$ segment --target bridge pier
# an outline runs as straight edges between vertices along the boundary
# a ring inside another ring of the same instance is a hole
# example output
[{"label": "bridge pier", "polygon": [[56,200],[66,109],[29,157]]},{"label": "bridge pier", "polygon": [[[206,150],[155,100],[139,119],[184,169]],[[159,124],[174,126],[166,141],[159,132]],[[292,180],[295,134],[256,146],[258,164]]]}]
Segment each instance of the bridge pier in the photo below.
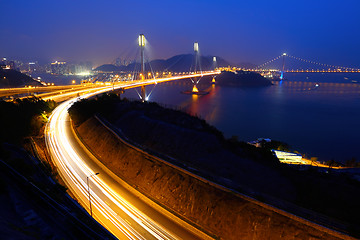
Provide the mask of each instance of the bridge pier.
[{"label": "bridge pier", "polygon": [[287,54],[285,53],[283,53],[283,61],[281,75],[280,76],[280,80],[283,80],[284,76],[285,66],[285,58]]},{"label": "bridge pier", "polygon": [[146,91],[145,86],[141,86],[141,94],[140,98],[141,96],[141,101],[144,102],[146,101]]},{"label": "bridge pier", "polygon": [[124,94],[125,92],[126,91],[122,88],[121,87],[118,91],[118,95],[120,100],[121,100],[121,94]]}]

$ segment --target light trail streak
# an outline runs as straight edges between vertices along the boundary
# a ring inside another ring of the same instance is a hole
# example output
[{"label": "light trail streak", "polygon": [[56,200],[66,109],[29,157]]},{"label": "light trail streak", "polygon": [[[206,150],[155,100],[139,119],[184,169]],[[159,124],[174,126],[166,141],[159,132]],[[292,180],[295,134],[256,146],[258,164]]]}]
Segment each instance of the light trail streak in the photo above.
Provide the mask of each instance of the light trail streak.
[{"label": "light trail streak", "polygon": [[[76,101],[81,97],[77,97],[66,101],[59,105],[53,112],[46,127],[45,134],[46,144],[53,161],[57,167],[60,175],[76,198],[87,208],[88,204],[88,193],[90,192],[94,208],[93,207],[94,218],[100,222],[111,232],[119,238],[136,239],[164,239],[169,240],[184,238],[179,236],[140,211],[113,188],[104,175],[107,174],[103,171],[100,175],[94,176],[91,180],[91,188],[87,188],[86,178],[94,173],[93,167],[88,164],[88,160],[82,156],[71,141],[70,120],[67,109]],[[71,94],[83,93],[82,98],[88,98],[114,89],[123,88],[127,89],[136,87],[192,77],[218,74],[220,72],[208,72],[210,73],[195,74],[151,80],[141,81],[137,81],[92,89],[82,90]]]},{"label": "light trail streak", "polygon": [[[51,117],[50,122],[50,129],[54,129],[56,131],[50,131],[51,138],[48,142],[53,153],[59,168],[63,170],[62,174],[69,186],[73,186],[72,189],[80,198],[85,203],[87,199],[87,195],[86,182],[84,178],[92,173],[91,169],[83,162],[72,147],[68,139],[65,123],[68,119],[67,112],[68,107],[71,105],[71,101],[67,101],[59,106]],[[143,239],[139,233],[137,232],[127,223],[118,217],[116,213],[107,207],[107,206],[96,193],[91,189],[92,196],[97,201],[94,201],[94,206],[102,216],[106,216],[110,221],[120,232],[125,234],[129,239]],[[99,182],[98,178],[96,178]]]}]

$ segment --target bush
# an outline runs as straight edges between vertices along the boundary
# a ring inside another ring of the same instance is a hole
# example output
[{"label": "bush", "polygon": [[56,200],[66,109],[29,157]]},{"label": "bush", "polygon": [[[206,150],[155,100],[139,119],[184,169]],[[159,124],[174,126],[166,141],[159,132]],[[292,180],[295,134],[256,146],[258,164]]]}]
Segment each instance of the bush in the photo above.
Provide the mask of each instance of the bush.
[{"label": "bush", "polygon": [[120,101],[117,95],[113,94],[104,94],[99,97],[92,99],[83,99],[74,103],[70,108],[68,111],[71,118],[74,121],[75,125],[79,125],[95,114],[98,113],[108,113],[112,111],[115,103],[117,102],[115,101]]},{"label": "bush", "polygon": [[11,102],[0,101],[0,127],[1,125],[0,134],[0,143],[5,142],[17,143],[21,141],[24,137],[32,135],[37,135],[47,119],[43,117],[48,113],[49,113],[55,108],[57,104],[53,101],[45,101],[41,99],[36,97],[31,97],[33,98],[17,99]]}]

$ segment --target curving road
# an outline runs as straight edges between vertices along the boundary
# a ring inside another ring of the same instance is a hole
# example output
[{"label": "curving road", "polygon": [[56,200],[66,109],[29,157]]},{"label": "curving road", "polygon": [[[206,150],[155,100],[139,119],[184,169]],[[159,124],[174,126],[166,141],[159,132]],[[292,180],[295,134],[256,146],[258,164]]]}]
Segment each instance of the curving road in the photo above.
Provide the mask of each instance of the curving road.
[{"label": "curving road", "polygon": [[[72,130],[69,116],[67,110],[78,97],[61,103],[53,112],[46,127],[45,136],[47,147],[60,175],[72,193],[85,209],[90,210],[89,205],[89,191],[91,196],[92,211],[93,217],[111,232],[119,239],[212,239],[208,236],[158,206],[154,203],[135,192],[137,190],[130,188],[123,182],[108,171],[97,164],[97,159],[86,149],[82,147]],[[84,99],[113,89],[113,86],[100,88],[94,92],[88,93],[82,96]],[[150,80],[146,82],[116,85],[116,88],[127,88],[136,87],[140,84],[154,84],[154,80]],[[87,178],[88,176],[90,188],[88,192]],[[169,81],[169,79],[165,79],[162,81]],[[101,174],[92,175],[97,172]],[[160,79],[155,82],[162,82]]]}]

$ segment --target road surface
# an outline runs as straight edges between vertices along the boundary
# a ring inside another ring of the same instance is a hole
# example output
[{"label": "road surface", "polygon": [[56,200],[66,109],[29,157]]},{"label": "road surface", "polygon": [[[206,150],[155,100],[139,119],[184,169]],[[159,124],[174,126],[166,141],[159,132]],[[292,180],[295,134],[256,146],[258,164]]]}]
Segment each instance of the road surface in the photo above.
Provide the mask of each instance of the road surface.
[{"label": "road surface", "polygon": [[[137,194],[133,194],[134,189],[129,191],[127,186],[117,178],[115,179],[99,166],[95,157],[90,154],[90,152],[83,148],[77,140],[71,128],[71,123],[67,110],[77,98],[72,98],[59,105],[53,112],[50,118],[45,131],[45,136],[48,149],[53,160],[58,169],[60,175],[72,193],[84,208],[90,211],[90,200],[91,198],[92,213],[94,218],[120,239],[212,239],[208,236],[163,209],[160,208],[147,200],[143,201],[143,198],[139,198]],[[112,91],[113,87],[103,87],[86,94],[81,97],[85,98],[108,91]],[[115,87],[124,87],[129,88],[138,86],[140,83],[131,83],[126,85],[118,85]],[[89,180],[89,189],[87,183],[87,177]],[[92,175],[96,173],[100,173],[97,175]]]}]

